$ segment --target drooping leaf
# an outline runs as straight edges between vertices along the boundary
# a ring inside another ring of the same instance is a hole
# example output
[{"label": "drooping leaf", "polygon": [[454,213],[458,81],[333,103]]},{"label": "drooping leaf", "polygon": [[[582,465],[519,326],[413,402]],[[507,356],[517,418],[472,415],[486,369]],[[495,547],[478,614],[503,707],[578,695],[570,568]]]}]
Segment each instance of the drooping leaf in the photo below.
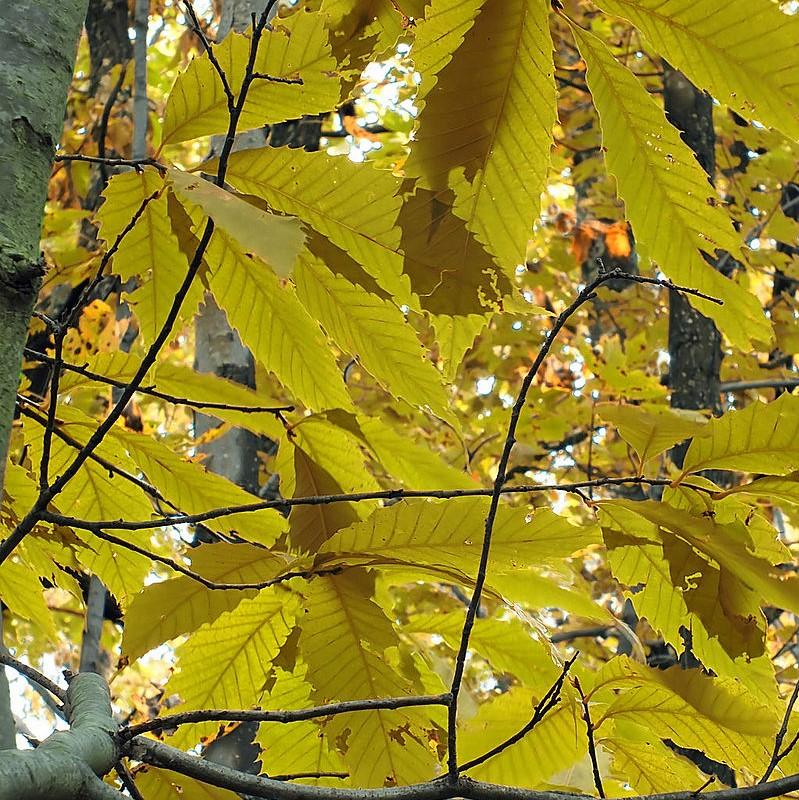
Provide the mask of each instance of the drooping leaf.
[{"label": "drooping leaf", "polygon": [[198,205],[216,224],[239,244],[244,251],[253,253],[273,268],[278,275],[285,276],[290,274],[305,239],[299,219],[267,213],[231,192],[226,191],[199,176],[172,168],[167,173],[176,193],[184,203]]},{"label": "drooping leaf", "polygon": [[[340,532],[321,548],[321,552],[357,554],[415,564],[444,564],[472,573],[477,568],[483,538],[484,522],[490,500],[484,497],[468,497],[453,501],[408,500],[378,510],[368,519]],[[595,527],[577,528],[548,509],[539,509],[528,522],[526,510],[500,506],[492,539],[491,561],[492,571],[500,573],[545,562],[557,562],[597,540]]]},{"label": "drooping leaf", "polygon": [[[241,191],[262,198],[273,210],[298,217],[351,256],[388,292],[400,302],[410,302],[408,280],[402,277],[402,258],[398,252],[400,232],[396,224],[401,199],[397,196],[399,181],[388,172],[359,166],[344,158],[333,158],[323,153],[307,153],[299,149],[264,149],[235,152],[228,161],[227,180]],[[215,164],[208,164],[205,169],[212,170]]]},{"label": "drooping leaf", "polygon": [[[278,78],[301,79],[302,84],[289,84],[257,78],[250,88],[238,127],[242,131],[300,116],[328,111],[339,102],[339,84],[335,74],[336,62],[330,52],[324,15],[300,11],[289,18],[275,21],[262,37],[254,65],[254,72]],[[229,121],[228,107],[221,80],[206,53],[194,59],[178,78],[167,99],[162,135],[162,144],[179,142],[205,135],[226,133]],[[231,32],[220,45],[214,47],[214,54],[227,79],[233,94],[238,96],[248,61],[252,31],[243,34]]]},{"label": "drooping leaf", "polygon": [[622,405],[604,403],[597,406],[597,413],[616,427],[623,439],[633,447],[638,455],[641,467],[648,461],[683,440],[701,435],[707,421],[698,413],[665,408],[653,405],[644,406]]},{"label": "drooping leaf", "polygon": [[[308,678],[313,685],[316,703],[337,699],[355,699],[417,693],[419,689],[392,667],[384,653],[398,644],[389,620],[370,598],[369,583],[365,574],[349,571],[345,575],[315,579],[306,592],[305,612],[300,621],[302,632],[299,647],[308,666]],[[410,783],[426,780],[432,776],[435,760],[420,722],[424,720],[423,712],[413,709],[393,711],[360,712],[335,716],[328,725],[337,737],[346,735],[347,750],[344,757],[354,784],[367,787]],[[363,758],[363,752],[369,752],[369,759]]]},{"label": "drooping leaf", "polygon": [[[261,771],[269,775],[332,772],[346,773],[346,767],[339,753],[331,747],[330,740],[317,720],[308,720],[285,725],[270,723],[261,723],[255,741],[263,750]],[[269,692],[269,708],[297,709],[310,707],[314,705],[311,695],[313,688],[308,680],[304,665],[292,674],[279,669],[275,670],[277,677]],[[341,779],[320,778],[311,780],[314,785],[342,786]]]},{"label": "drooping leaf", "polygon": [[[160,331],[176,295],[188,272],[189,263],[172,228],[164,179],[155,168],[147,167],[142,170],[120,173],[111,179],[103,194],[105,201],[96,215],[100,225],[100,234],[110,248],[140,210],[144,208],[133,227],[123,238],[112,260],[111,269],[125,282],[136,276],[140,277],[140,286],[129,295],[139,320],[142,334],[150,344]],[[182,304],[179,319],[189,319],[195,312],[201,297],[200,285],[195,280]],[[146,202],[153,194],[157,197]]]},{"label": "drooping leaf", "polygon": [[698,670],[683,670],[678,665],[665,671],[645,668],[625,659],[618,659],[626,669],[625,684],[633,687],[618,694],[595,724],[600,724],[604,719],[629,720],[643,726],[662,739],[670,739],[680,746],[699,749],[710,757],[730,765],[735,769],[745,768],[756,774],[760,773],[768,762],[778,719],[776,713],[754,701],[746,688],[732,680],[707,677]]},{"label": "drooping leaf", "polygon": [[548,167],[552,125],[555,121],[555,90],[548,20],[549,8],[536,0],[487,0],[450,62],[437,74],[437,82],[425,99],[425,107],[406,167],[407,176],[419,178],[422,187],[439,190],[453,187],[456,197],[454,212],[509,272],[524,261],[527,242],[540,204]]},{"label": "drooping leaf", "polygon": [[[281,284],[269,268],[258,259],[248,255],[226,233],[215,231],[208,249],[208,255],[215,265],[210,278],[211,291],[230,322],[257,359],[278,377],[300,402],[312,409],[337,408],[350,409],[352,405],[331,352],[317,324],[297,299],[291,286]],[[241,302],[242,298],[249,298],[245,304]]]},{"label": "drooping leaf", "polygon": [[[182,634],[191,633],[204,624],[213,622],[224,612],[233,610],[241,601],[256,596],[256,590],[223,590],[209,589],[189,577],[179,576],[166,581],[149,585],[133,598],[127,613],[121,651],[133,661],[153,648]],[[252,583],[266,581],[279,574],[286,564],[284,557],[265,549],[242,543],[232,544],[220,542],[191,549],[191,569],[204,577],[218,583]]]},{"label": "drooping leaf", "polygon": [[726,250],[734,255],[740,251],[741,243],[715,198],[715,193],[689,147],[681,139],[676,129],[666,122],[662,111],[631,72],[615,60],[605,45],[591,33],[573,25],[578,45],[588,64],[587,81],[600,117],[608,171],[616,178],[618,189],[635,233],[637,247],[676,283],[695,289],[722,301],[723,306],[689,295],[690,303],[704,315],[710,317],[733,344],[747,351],[772,340],[771,328],[756,297],[744,287],[724,277],[703,259],[700,250],[714,257],[714,248]]},{"label": "drooping leaf", "polygon": [[609,12],[630,20],[658,52],[699,86],[746,117],[777,128],[795,140],[799,140],[799,88],[794,80],[799,64],[795,44],[799,36],[799,19],[794,15],[781,13],[779,7],[767,0],[733,0],[725,5],[722,15],[712,0],[702,0],[688,4],[675,0],[664,3],[657,0],[603,0],[598,4]]},{"label": "drooping leaf", "polygon": [[300,261],[295,273],[298,297],[310,314],[319,321],[331,337],[344,349],[356,358],[379,382],[390,393],[422,408],[428,408],[439,417],[458,424],[450,408],[440,373],[426,357],[413,329],[394,305],[334,274],[320,261],[309,256]]},{"label": "drooping leaf", "polygon": [[178,773],[149,766],[137,769],[135,776],[135,783],[142,795],[150,800],[234,800],[239,796],[228,790],[212,786],[203,782]]}]

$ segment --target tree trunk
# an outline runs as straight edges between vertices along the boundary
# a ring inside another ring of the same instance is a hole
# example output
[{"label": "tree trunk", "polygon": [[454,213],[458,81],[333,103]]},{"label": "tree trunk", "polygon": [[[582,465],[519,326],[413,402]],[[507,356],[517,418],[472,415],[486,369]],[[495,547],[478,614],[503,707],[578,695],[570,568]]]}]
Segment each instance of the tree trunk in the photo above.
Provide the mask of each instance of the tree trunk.
[{"label": "tree trunk", "polygon": [[[696,311],[681,294],[671,291],[668,341],[670,361],[669,374],[672,407],[683,409],[709,409],[714,413],[720,413],[720,368],[722,357],[720,334],[713,322]],[[715,135],[712,113],[712,98],[699,90],[681,73],[664,63],[664,101],[666,113],[671,123],[681,131],[682,138],[694,152],[700,164],[712,181],[715,171]],[[687,447],[684,443],[673,450],[672,458],[680,467]]]},{"label": "tree trunk", "polygon": [[87,8],[87,0],[62,0],[56,4],[33,0],[0,3],[0,173],[3,182],[0,194],[0,380],[0,489],[2,488],[18,380],[28,324],[43,273],[39,252],[40,231],[54,151],[60,139],[67,94],[72,75],[77,43]]}]

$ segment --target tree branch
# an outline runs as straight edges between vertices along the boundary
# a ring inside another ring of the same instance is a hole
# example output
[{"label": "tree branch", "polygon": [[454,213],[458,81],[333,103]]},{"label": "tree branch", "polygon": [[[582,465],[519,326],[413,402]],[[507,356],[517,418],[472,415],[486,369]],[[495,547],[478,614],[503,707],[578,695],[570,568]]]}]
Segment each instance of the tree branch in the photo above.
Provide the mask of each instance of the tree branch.
[{"label": "tree branch", "polygon": [[297,710],[236,710],[222,709],[189,711],[156,718],[147,722],[122,728],[118,734],[120,741],[125,742],[143,733],[175,728],[184,724],[214,721],[265,722],[289,723],[359,711],[382,710],[395,710],[400,708],[435,705],[447,705],[449,701],[449,694],[408,696],[377,699],[353,700],[326,704],[310,708]]},{"label": "tree branch", "polygon": [[[183,514],[153,519],[136,521],[114,520],[92,521],[46,511],[41,512],[41,520],[94,532],[108,530],[144,530],[184,524],[195,524],[236,514],[252,512],[273,508],[324,505],[345,502],[360,502],[372,500],[395,500],[422,498],[447,499],[491,496],[493,489],[487,488],[436,490],[416,490],[394,489],[359,493],[322,495],[274,500],[268,500],[214,509],[193,515]],[[671,479],[655,479],[633,476],[618,478],[601,478],[589,481],[555,484],[538,484],[501,487],[500,495],[558,491],[578,493],[583,488],[636,484],[659,486],[671,486]],[[713,490],[683,481],[681,486],[708,494],[714,494]]]}]

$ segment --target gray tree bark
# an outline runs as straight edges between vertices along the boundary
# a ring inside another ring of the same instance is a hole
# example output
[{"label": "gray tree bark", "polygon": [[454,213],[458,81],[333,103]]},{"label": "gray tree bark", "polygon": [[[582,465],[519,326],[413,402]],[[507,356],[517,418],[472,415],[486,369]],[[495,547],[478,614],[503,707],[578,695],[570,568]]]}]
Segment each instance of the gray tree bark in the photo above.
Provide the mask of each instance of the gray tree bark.
[{"label": "gray tree bark", "polygon": [[67,93],[72,74],[77,43],[87,8],[87,0],[64,0],[55,4],[34,0],[0,3],[0,188],[0,377],[0,489],[3,482],[19,372],[28,324],[43,273],[39,252],[39,238],[48,181],[55,149],[60,139]]},{"label": "gray tree bark", "polygon": [[[720,369],[722,357],[721,336],[714,323],[694,309],[682,295],[671,291],[668,341],[670,361],[669,368],[669,383],[672,407],[684,409],[709,409],[715,413],[720,413]],[[681,131],[682,138],[695,154],[699,162],[712,181],[715,171],[715,135],[712,112],[712,100],[708,94],[699,90],[680,72],[664,63],[664,103],[666,113],[671,123]],[[682,464],[687,444],[673,449],[672,458],[678,466]]]},{"label": "gray tree bark", "polygon": [[74,800],[79,797],[88,800],[122,800],[122,795],[100,779],[111,770],[120,756],[114,737],[116,726],[113,718],[108,687],[105,681],[98,675],[87,673],[74,676],[67,691],[69,730],[54,733],[34,750],[0,752],[0,800]]}]

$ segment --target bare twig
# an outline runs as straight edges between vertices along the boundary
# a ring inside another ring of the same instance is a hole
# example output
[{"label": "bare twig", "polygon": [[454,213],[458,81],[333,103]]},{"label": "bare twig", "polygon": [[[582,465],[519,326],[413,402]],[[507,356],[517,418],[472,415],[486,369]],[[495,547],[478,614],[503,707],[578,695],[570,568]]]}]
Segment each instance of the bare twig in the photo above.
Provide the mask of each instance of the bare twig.
[{"label": "bare twig", "polygon": [[759,782],[761,784],[765,783],[783,758],[792,750],[796,743],[796,737],[782,753],[780,749],[785,738],[793,709],[799,696],[799,681],[797,681],[788,702],[784,716],[780,727],[775,737],[774,746],[769,764]]},{"label": "bare twig", "polygon": [[484,754],[469,761],[459,766],[461,772],[465,771],[481,764],[515,744],[526,736],[545,716],[555,706],[560,702],[561,691],[568,672],[580,653],[575,653],[564,665],[558,678],[555,682],[536,705],[531,719],[516,733]]},{"label": "bare twig", "polygon": [[115,766],[115,770],[123,786],[133,800],[145,800],[135,783],[135,780],[133,775],[121,759]]},{"label": "bare twig", "polygon": [[[372,500],[395,500],[422,498],[449,499],[491,496],[493,489],[483,487],[472,489],[432,490],[415,490],[395,489],[356,493],[347,493],[260,501],[246,504],[213,509],[192,515],[184,514],[139,521],[114,520],[92,521],[42,510],[40,517],[42,520],[90,531],[115,530],[143,530],[183,524],[195,524],[236,514],[253,512],[265,509],[301,506],[314,506],[345,502],[360,502]],[[590,486],[597,487],[636,484],[659,486],[671,486],[672,480],[635,476],[618,478],[605,478],[571,483],[506,486],[501,489],[500,495],[559,491],[575,493]],[[715,494],[714,490],[684,481],[681,486],[708,494]]]},{"label": "bare twig", "polygon": [[746,381],[738,381],[722,382],[719,386],[720,392],[733,392],[764,388],[787,389],[799,387],[799,378],[785,378],[781,379],[762,379]]},{"label": "bare twig", "polygon": [[54,161],[59,162],[73,162],[73,161],[104,165],[113,167],[117,166],[122,167],[140,168],[146,166],[152,166],[162,173],[166,172],[167,167],[156,159],[152,158],[127,159],[123,158],[92,156],[80,154],[59,154],[54,157]]},{"label": "bare twig", "polygon": [[588,741],[588,749],[591,762],[594,783],[598,794],[601,799],[606,797],[599,769],[596,748],[594,733],[595,729],[590,715],[589,702],[582,689],[579,679],[576,676],[571,679],[572,683],[580,696],[583,710],[582,714],[582,718],[586,726],[586,733]]},{"label": "bare twig", "polygon": [[439,705],[448,705],[449,694],[406,696],[378,699],[354,700],[331,703],[301,710],[259,710],[255,709],[241,710],[220,709],[191,711],[169,715],[138,724],[122,728],[118,734],[120,741],[124,742],[144,733],[172,729],[185,724],[213,721],[266,722],[288,723],[360,711],[393,710],[400,708]]},{"label": "bare twig", "polygon": [[[136,392],[160,399],[173,404],[184,405],[203,410],[218,410],[239,411],[245,413],[268,413],[276,415],[293,411],[295,407],[291,405],[279,406],[253,406],[232,404],[217,402],[202,402],[164,392],[151,386],[139,386]],[[108,377],[92,371],[83,366],[62,362],[62,369],[81,375],[91,380],[118,388],[125,389],[128,384],[123,381]],[[46,354],[25,348],[25,356],[32,360],[50,364],[55,360]]]},{"label": "bare twig", "polygon": [[63,704],[66,699],[66,691],[60,687],[36,669],[16,659],[4,648],[0,648],[0,664],[10,667],[27,678],[45,689],[53,695]]}]

